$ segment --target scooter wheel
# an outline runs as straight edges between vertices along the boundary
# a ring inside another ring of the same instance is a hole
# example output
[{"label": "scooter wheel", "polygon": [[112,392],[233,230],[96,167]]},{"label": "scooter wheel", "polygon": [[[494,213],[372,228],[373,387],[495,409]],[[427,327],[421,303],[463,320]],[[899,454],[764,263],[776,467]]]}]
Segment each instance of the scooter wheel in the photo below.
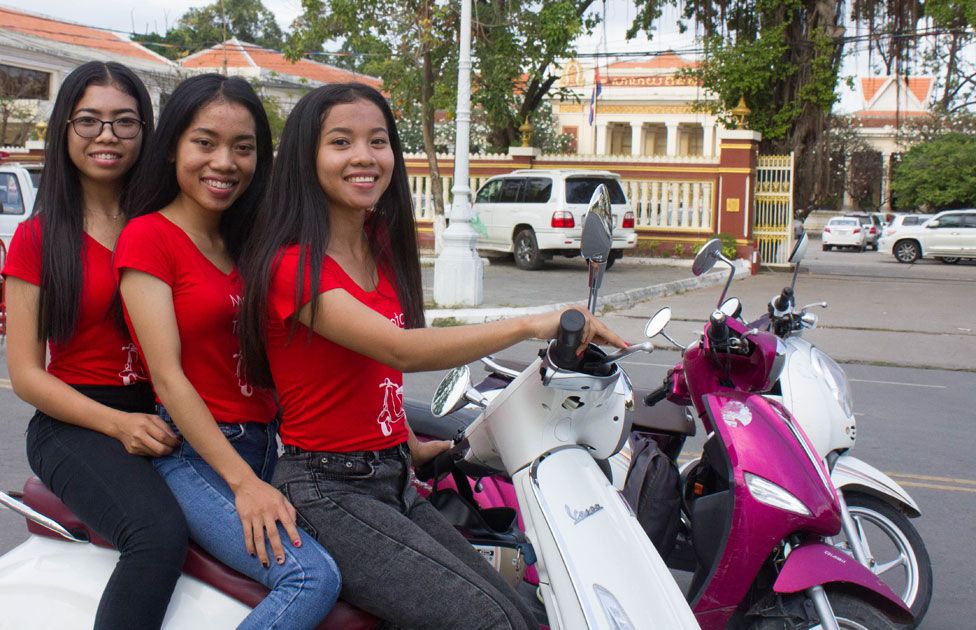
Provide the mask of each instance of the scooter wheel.
[{"label": "scooter wheel", "polygon": [[[931,561],[923,540],[907,516],[889,503],[869,495],[856,492],[843,492],[849,511],[866,538],[874,561],[873,571],[910,607],[915,618],[915,623],[903,627],[914,628],[926,614],[932,595],[933,582]],[[839,543],[847,551],[846,540]]]},{"label": "scooter wheel", "polygon": [[[855,595],[827,588],[827,595],[839,627],[844,630],[898,630],[899,626],[890,618],[871,603]],[[822,627],[818,619],[809,620],[802,605],[805,595],[798,594],[784,601],[782,608],[778,608],[778,613],[753,621],[748,630],[815,630]]]}]

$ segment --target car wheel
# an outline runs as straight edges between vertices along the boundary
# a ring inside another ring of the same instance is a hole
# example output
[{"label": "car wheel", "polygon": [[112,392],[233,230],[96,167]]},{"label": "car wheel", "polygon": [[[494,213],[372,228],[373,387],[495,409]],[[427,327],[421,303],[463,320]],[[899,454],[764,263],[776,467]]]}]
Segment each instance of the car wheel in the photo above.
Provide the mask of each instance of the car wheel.
[{"label": "car wheel", "polygon": [[862,252],[863,252],[866,250],[867,246],[865,243],[863,243],[857,248],[857,251]]},{"label": "car wheel", "polygon": [[910,240],[907,240],[896,243],[893,249],[894,254],[897,260],[902,263],[913,263],[920,258],[920,250],[917,242]]},{"label": "car wheel", "polygon": [[822,247],[822,251],[830,251],[830,246],[826,244],[823,244]]},{"label": "car wheel", "polygon": [[606,268],[604,269],[608,270],[612,268],[615,262],[619,259],[623,257],[623,252],[620,250],[611,250],[610,254],[607,261]]},{"label": "car wheel", "polygon": [[958,257],[941,257],[940,259],[942,263],[949,264],[955,264],[959,262],[960,258]]},{"label": "car wheel", "polygon": [[516,235],[513,243],[514,259],[517,267],[524,270],[537,270],[541,268],[543,263],[543,258],[538,248],[537,241],[532,228],[526,228],[519,231]]}]

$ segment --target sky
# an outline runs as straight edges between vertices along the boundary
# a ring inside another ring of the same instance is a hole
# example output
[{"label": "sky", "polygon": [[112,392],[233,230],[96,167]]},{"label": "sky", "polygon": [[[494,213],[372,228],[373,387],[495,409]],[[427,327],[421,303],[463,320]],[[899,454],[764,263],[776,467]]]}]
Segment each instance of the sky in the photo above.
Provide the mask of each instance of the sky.
[{"label": "sky", "polygon": [[[1,5],[88,25],[130,33],[163,32],[175,24],[181,15],[191,7],[208,5],[208,0],[118,0],[103,3],[90,0],[0,0]],[[636,11],[631,0],[606,0],[605,26],[598,27],[594,33],[577,41],[577,50],[583,53],[601,50],[609,52],[638,52],[686,49],[695,45],[693,33],[679,34],[677,27],[677,11],[670,7],[666,8],[658,29],[650,40],[642,35],[628,42],[625,33]],[[274,13],[280,26],[287,29],[290,24],[301,12],[301,0],[263,0],[264,5]],[[861,92],[850,90],[840,83],[841,100],[836,109],[846,112],[861,108]],[[843,74],[868,74],[863,59],[846,62]],[[603,4],[595,1],[591,11],[603,12]]]}]

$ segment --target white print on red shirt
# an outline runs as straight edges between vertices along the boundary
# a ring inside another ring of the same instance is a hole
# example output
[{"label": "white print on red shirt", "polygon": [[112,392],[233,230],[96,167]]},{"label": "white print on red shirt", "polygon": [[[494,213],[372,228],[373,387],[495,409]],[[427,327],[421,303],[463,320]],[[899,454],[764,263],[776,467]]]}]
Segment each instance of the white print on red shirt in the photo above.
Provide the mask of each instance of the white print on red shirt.
[{"label": "white print on red shirt", "polygon": [[123,385],[127,386],[132,385],[140,381],[144,381],[148,380],[142,368],[141,362],[139,360],[137,348],[133,342],[122,346],[122,351],[126,352],[126,359],[122,371],[118,374],[122,380]]},{"label": "white print on red shirt", "polygon": [[390,321],[399,327],[404,329],[405,323],[404,313],[399,313],[391,317]]},{"label": "white print on red shirt", "polygon": [[[242,356],[240,351],[234,353],[233,358],[236,362],[236,376],[238,380],[238,385],[243,396],[250,397],[253,395],[253,387],[247,383],[244,373],[242,362]],[[242,296],[238,295],[230,295],[229,298],[238,315],[240,306],[242,302]],[[238,318],[236,315],[232,321],[232,333],[236,336],[237,332]]]},{"label": "white print on red shirt", "polygon": [[392,434],[393,429],[391,424],[401,421],[406,417],[402,407],[403,395],[403,387],[386,378],[379,386],[384,392],[383,406],[377,419],[379,425],[384,436],[388,436]]}]

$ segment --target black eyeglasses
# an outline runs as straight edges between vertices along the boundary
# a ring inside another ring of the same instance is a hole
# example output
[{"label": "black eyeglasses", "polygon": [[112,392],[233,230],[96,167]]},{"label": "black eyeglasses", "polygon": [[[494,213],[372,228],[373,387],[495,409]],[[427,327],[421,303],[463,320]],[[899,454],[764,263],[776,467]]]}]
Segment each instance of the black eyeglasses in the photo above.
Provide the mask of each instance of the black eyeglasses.
[{"label": "black eyeglasses", "polygon": [[130,117],[125,117],[114,120],[102,120],[89,116],[81,116],[68,121],[74,129],[75,133],[84,138],[97,138],[102,132],[104,125],[108,124],[116,137],[120,139],[130,139],[135,137],[141,132],[144,122],[138,118]]}]

